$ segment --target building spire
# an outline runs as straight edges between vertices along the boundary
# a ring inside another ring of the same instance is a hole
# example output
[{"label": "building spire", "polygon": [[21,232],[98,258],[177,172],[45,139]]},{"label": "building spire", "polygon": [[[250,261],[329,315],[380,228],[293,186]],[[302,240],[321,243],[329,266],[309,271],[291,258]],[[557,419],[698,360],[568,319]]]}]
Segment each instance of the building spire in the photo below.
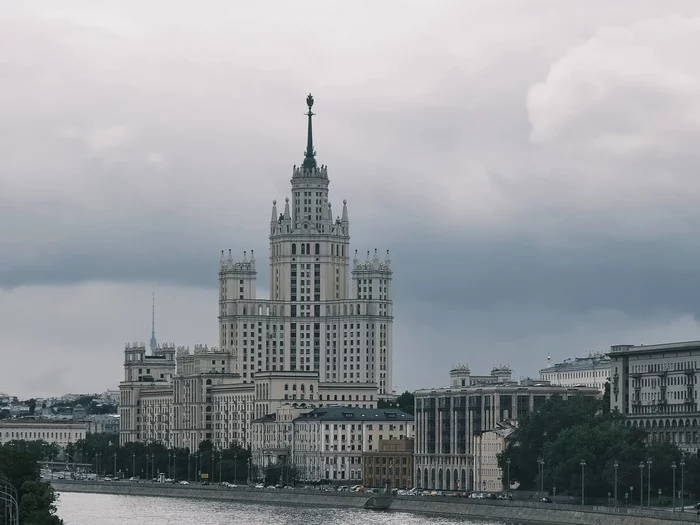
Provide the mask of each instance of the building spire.
[{"label": "building spire", "polygon": [[305,114],[308,116],[307,146],[305,153],[305,157],[302,165],[304,169],[311,169],[316,168],[315,152],[313,147],[312,124],[312,117],[314,114],[312,111],[312,107],[314,103],[314,97],[309,93],[306,100],[308,108],[308,113]]},{"label": "building spire", "polygon": [[152,354],[154,353],[157,347],[157,342],[155,334],[155,293],[153,293],[152,302],[152,331],[149,345]]}]

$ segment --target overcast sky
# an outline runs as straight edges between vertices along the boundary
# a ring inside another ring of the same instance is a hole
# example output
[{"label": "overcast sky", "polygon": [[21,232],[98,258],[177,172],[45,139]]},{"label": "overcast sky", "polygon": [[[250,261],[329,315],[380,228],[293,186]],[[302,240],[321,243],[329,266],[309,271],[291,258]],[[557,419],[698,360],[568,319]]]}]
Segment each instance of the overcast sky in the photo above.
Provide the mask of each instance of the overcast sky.
[{"label": "overcast sky", "polygon": [[447,384],[449,367],[467,362],[474,373],[487,373],[493,365],[509,364],[518,376],[535,376],[546,363],[608,349],[610,345],[699,339],[700,285],[700,60],[700,4],[696,1],[398,1],[86,1],[3,2],[0,17],[0,390],[24,397],[112,389],[121,380],[124,342],[149,340],[151,292],[157,293],[157,339],[183,345],[217,344],[217,275],[220,250],[255,250],[259,263],[259,297],[267,297],[267,241],[271,202],[289,196],[292,165],[302,162],[305,143],[305,94],[315,95],[317,161],[328,165],[335,211],[348,199],[353,250],[391,249],[395,274],[394,384],[399,391]]}]

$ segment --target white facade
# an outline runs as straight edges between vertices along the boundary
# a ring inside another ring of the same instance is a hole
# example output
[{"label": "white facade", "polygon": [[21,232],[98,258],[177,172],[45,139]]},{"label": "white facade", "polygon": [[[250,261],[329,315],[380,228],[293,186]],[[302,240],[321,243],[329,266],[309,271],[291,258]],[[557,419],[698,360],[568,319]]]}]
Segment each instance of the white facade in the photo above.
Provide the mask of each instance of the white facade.
[{"label": "white facade", "polygon": [[21,420],[8,419],[0,421],[0,445],[15,440],[35,441],[40,440],[57,445],[63,449],[70,443],[75,443],[80,440],[85,438],[87,431],[87,425],[84,423],[75,423],[53,422],[42,420]]},{"label": "white facade", "polygon": [[509,436],[515,431],[515,427],[506,423],[496,425],[498,428],[488,431],[483,432],[474,436],[474,444],[473,448],[474,456],[474,471],[475,475],[474,484],[474,489],[486,492],[501,492],[507,483],[501,468],[498,465],[498,455],[505,450]]},{"label": "white facade", "polygon": [[393,304],[391,298],[392,274],[389,254],[380,258],[376,249],[361,261],[356,254],[351,262],[348,210],[344,200],[342,214],[334,220],[328,193],[328,167],[316,165],[311,132],[313,99],[309,96],[307,148],[302,166],[294,166],[291,181],[293,198],[285,200],[284,212],[279,214],[274,200],[269,228],[270,299],[256,299],[256,261],[252,250],[237,262],[222,252],[219,269],[219,348],[195,347],[194,353],[171,345],[157,346],[153,323],[149,356],[144,343],[126,345],[123,381],[120,385],[121,444],[131,441],[158,441],[170,446],[196,448],[201,441],[210,440],[219,448],[234,443],[250,447],[253,438],[251,421],[275,412],[282,405],[309,410],[329,404],[371,409],[380,397],[392,397],[392,344]]},{"label": "white facade", "polygon": [[612,346],[610,351],[612,376],[611,385],[611,409],[625,414],[627,425],[644,428],[648,433],[648,439],[652,441],[670,441],[689,453],[696,454],[700,448],[700,413],[698,409],[698,364],[700,360],[700,341],[694,341],[643,346],[625,345]]},{"label": "white facade", "polygon": [[296,467],[302,479],[311,481],[352,482],[361,483],[363,477],[362,452],[378,450],[380,440],[396,440],[412,438],[415,431],[413,416],[396,409],[366,409],[353,407],[325,406],[309,412],[295,411],[282,406],[276,413],[254,421],[252,456],[253,463],[260,474],[268,465],[287,460]]},{"label": "white facade", "polygon": [[540,370],[540,378],[554,385],[561,386],[583,386],[596,388],[603,394],[606,384],[611,377],[610,370],[610,358],[604,354],[596,352],[584,358],[567,359],[563,362],[552,365]]},{"label": "white facade", "polygon": [[[309,108],[307,148],[302,166],[293,166],[291,183],[292,197],[285,199],[284,211],[278,215],[277,202],[273,201],[269,231],[269,255],[270,297],[266,300],[256,298],[256,264],[252,250],[249,258],[245,252],[242,261],[234,261],[230,251],[227,257],[222,251],[219,278],[219,342],[221,348],[236,347],[240,358],[239,369],[243,382],[251,382],[256,373],[264,371],[309,371],[317,373],[319,382],[376,384],[379,395],[392,394],[392,328],[393,324],[392,277],[389,254],[380,258],[376,249],[364,259],[350,258],[350,227],[347,204],[343,201],[342,215],[334,219],[328,191],[329,182],[328,167],[316,165],[311,132],[311,112]],[[313,100],[310,96],[307,102],[311,108]]]}]

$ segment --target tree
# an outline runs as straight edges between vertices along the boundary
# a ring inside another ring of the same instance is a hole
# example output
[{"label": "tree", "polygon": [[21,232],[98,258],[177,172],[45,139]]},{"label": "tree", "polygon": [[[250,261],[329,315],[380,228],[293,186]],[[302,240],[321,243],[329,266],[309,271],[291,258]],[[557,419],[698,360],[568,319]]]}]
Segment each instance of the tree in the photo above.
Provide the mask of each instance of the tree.
[{"label": "tree", "polygon": [[11,442],[0,447],[0,469],[10,480],[14,487],[18,488],[20,515],[20,522],[35,525],[62,525],[62,520],[55,515],[56,509],[55,505],[56,497],[51,485],[39,481],[39,471],[36,458],[29,452],[20,449],[22,442]]},{"label": "tree", "polygon": [[36,399],[32,398],[30,399],[29,399],[27,403],[29,408],[29,415],[33,415],[35,414],[36,406]]},{"label": "tree", "polygon": [[543,457],[545,443],[553,442],[563,430],[579,424],[595,425],[601,416],[601,401],[594,398],[582,396],[578,396],[565,400],[558,397],[552,397],[536,410],[521,419],[517,428],[503,453],[499,455],[499,466],[505,470],[506,457],[511,459],[510,473],[512,481],[518,481],[523,489],[536,488],[539,484],[538,472],[539,472],[538,458]]},{"label": "tree", "polygon": [[406,391],[398,396],[394,402],[390,402],[382,399],[378,400],[377,407],[381,409],[384,408],[397,408],[414,416],[414,406],[415,402],[414,398],[414,394],[408,391]]}]

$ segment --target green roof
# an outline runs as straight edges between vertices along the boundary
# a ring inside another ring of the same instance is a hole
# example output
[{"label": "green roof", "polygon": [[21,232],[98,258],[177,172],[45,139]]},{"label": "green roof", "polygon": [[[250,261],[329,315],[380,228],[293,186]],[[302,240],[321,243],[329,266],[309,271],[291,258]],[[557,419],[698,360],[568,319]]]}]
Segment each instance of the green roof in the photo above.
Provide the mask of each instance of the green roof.
[{"label": "green roof", "polygon": [[361,422],[366,421],[414,421],[413,415],[407,413],[396,409],[370,409],[351,407],[333,406],[331,407],[321,407],[302,415],[295,419],[295,421],[306,420],[335,421],[357,421]]}]

